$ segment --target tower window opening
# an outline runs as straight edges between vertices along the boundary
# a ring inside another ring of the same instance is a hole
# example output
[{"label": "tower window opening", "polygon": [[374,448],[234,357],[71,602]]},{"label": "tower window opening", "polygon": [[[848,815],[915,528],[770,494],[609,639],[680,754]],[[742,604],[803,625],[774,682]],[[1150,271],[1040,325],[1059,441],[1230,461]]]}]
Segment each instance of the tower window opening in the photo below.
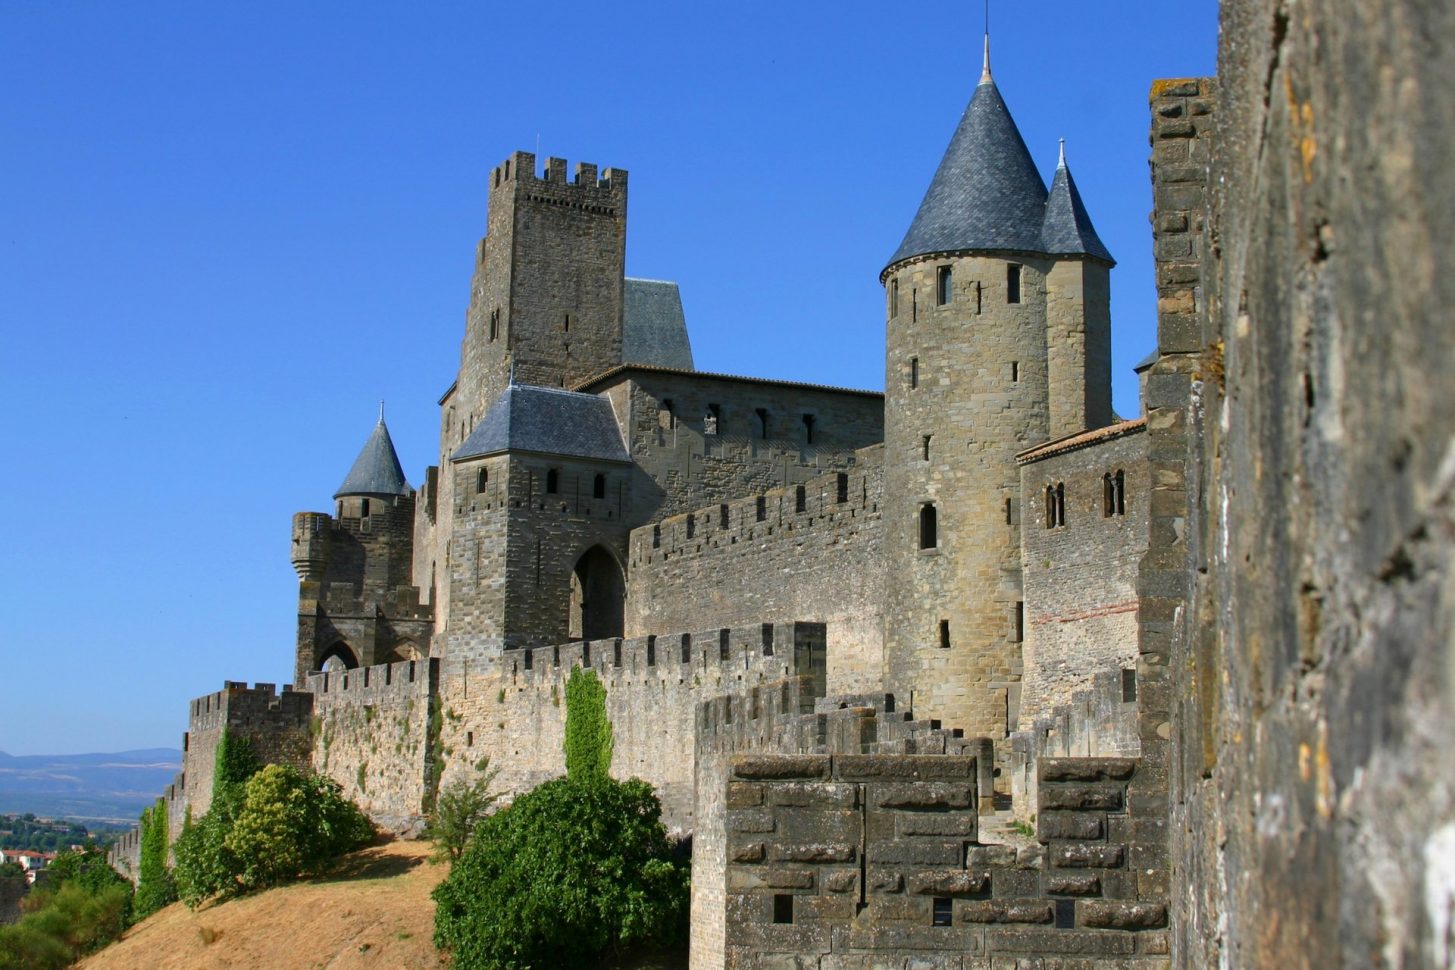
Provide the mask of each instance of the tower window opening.
[{"label": "tower window opening", "polygon": [[1121,672],[1122,700],[1125,704],[1137,701],[1137,681],[1135,669],[1124,669]]},{"label": "tower window opening", "polygon": [[802,419],[806,444],[812,444],[814,441],[814,436],[815,416],[811,414],[803,414]]},{"label": "tower window opening", "polygon": [[773,923],[782,925],[793,924],[794,920],[793,894],[775,894],[773,898]]},{"label": "tower window opening", "polygon": [[917,322],[917,288],[912,288],[912,322]]},{"label": "tower window opening", "polygon": [[909,363],[909,386],[913,389],[918,387],[919,383],[919,357],[911,357]]},{"label": "tower window opening", "polygon": [[934,503],[926,503],[920,506],[919,516],[920,538],[920,549],[937,549],[937,511]]},{"label": "tower window opening", "polygon": [[952,925],[952,916],[953,912],[952,899],[948,897],[937,897],[933,899],[932,912],[932,926],[939,927],[947,927]]},{"label": "tower window opening", "polygon": [[898,316],[898,280],[893,278],[890,282],[890,317]]},{"label": "tower window opening", "polygon": [[546,492],[549,494],[556,494],[559,490],[559,471],[553,467],[547,471],[546,480]]},{"label": "tower window opening", "polygon": [[719,433],[720,407],[718,404],[708,404],[707,408],[707,412],[704,418],[704,435],[716,435]]},{"label": "tower window opening", "polygon": [[730,659],[730,629],[726,628],[722,628],[719,632],[719,661],[726,661]]},{"label": "tower window opening", "polygon": [[476,482],[476,489],[477,493],[481,493],[485,491],[489,478],[488,470],[483,467],[477,471]]},{"label": "tower window opening", "polygon": [[795,487],[795,512],[802,513],[806,511],[806,488],[803,484]]},{"label": "tower window opening", "polygon": [[1018,643],[1023,642],[1024,638],[1025,612],[1024,601],[1017,601],[1014,606],[1012,621],[1011,640]]},{"label": "tower window opening", "polygon": [[603,474],[596,474],[593,483],[593,497],[597,499],[604,499],[606,496],[606,476]]},{"label": "tower window opening", "polygon": [[1018,361],[1011,361],[1011,379],[1012,383],[1018,383],[1019,379],[1019,365]]},{"label": "tower window opening", "polygon": [[1125,514],[1125,476],[1124,471],[1119,469],[1114,474],[1108,473],[1103,476],[1104,508],[1104,517],[1120,516]]},{"label": "tower window opening", "polygon": [[680,636],[680,651],[679,655],[680,663],[686,664],[691,662],[691,634],[685,633]]},{"label": "tower window opening", "polygon": [[1005,523],[1008,525],[1013,524],[1013,512],[1012,499],[1008,496],[1004,502]]},{"label": "tower window opening", "polygon": [[652,548],[655,549],[660,548],[661,542],[661,529],[660,525],[654,525],[652,533]]},{"label": "tower window opening", "polygon": [[926,461],[930,461],[930,449],[932,437],[931,435],[924,435],[922,438],[922,460]]},{"label": "tower window opening", "polygon": [[489,322],[489,341],[494,342],[498,336],[500,311],[497,307],[491,311]]},{"label": "tower window opening", "polygon": [[370,515],[370,500],[366,498],[361,500],[361,517],[367,517]]},{"label": "tower window opening", "polygon": [[760,494],[756,499],[756,522],[762,522],[766,520],[767,503],[766,496]]},{"label": "tower window opening", "polygon": [[695,521],[695,513],[688,513],[686,519],[686,535],[688,539],[694,538],[696,522]]},{"label": "tower window opening", "polygon": [[674,411],[672,398],[664,398],[661,402],[658,413],[659,423],[659,427],[665,430],[673,430],[676,426],[676,419]]},{"label": "tower window opening", "polygon": [[570,313],[564,314],[563,328],[563,332],[569,332],[570,328]]},{"label": "tower window opening", "polygon": [[974,284],[975,302],[975,312],[978,316],[982,311],[983,305],[983,290],[982,283],[978,281]]},{"label": "tower window opening", "polygon": [[1045,522],[1048,529],[1064,526],[1065,522],[1064,503],[1064,482],[1046,486],[1045,501]]},{"label": "tower window opening", "polygon": [[936,304],[942,306],[952,302],[953,292],[953,279],[952,266],[942,266],[937,269],[936,284]]},{"label": "tower window opening", "polygon": [[949,620],[943,619],[939,621],[939,646],[943,649],[949,649],[951,645]]},{"label": "tower window opening", "polygon": [[756,408],[755,412],[760,424],[760,432],[759,437],[766,440],[768,436],[768,422],[769,418],[768,411],[763,408]]},{"label": "tower window opening", "polygon": [[1010,263],[1007,268],[1007,303],[1012,304],[1021,304],[1022,266]]},{"label": "tower window opening", "polygon": [[646,652],[646,666],[651,667],[656,665],[656,635],[650,635],[647,637]]},{"label": "tower window opening", "polygon": [[849,484],[849,478],[847,474],[841,472],[836,475],[836,500],[838,504],[845,504],[848,500]]},{"label": "tower window opening", "polygon": [[728,504],[720,504],[719,509],[719,528],[724,529],[729,528],[730,522],[730,508]]}]

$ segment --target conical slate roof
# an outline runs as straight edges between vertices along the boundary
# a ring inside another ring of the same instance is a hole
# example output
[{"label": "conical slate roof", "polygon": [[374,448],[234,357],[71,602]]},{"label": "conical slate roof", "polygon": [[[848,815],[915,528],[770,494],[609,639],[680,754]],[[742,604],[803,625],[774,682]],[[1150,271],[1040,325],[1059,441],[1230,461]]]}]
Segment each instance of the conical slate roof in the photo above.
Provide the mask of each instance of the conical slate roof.
[{"label": "conical slate roof", "polygon": [[1048,192],[1043,181],[1000,94],[987,72],[976,88],[910,228],[888,265],[930,253],[971,250],[1042,252],[1041,232]]},{"label": "conical slate roof", "polygon": [[618,462],[630,462],[610,401],[598,396],[538,386],[511,384],[500,396],[473,431],[451,457],[454,462],[513,450]]},{"label": "conical slate roof", "polygon": [[1042,228],[1043,252],[1049,255],[1086,255],[1114,264],[1114,260],[1096,233],[1065,159],[1063,149],[1049,197],[1046,202],[1044,223]]},{"label": "conical slate roof", "polygon": [[411,491],[403,472],[381,412],[379,420],[363,447],[346,478],[335,494],[335,498],[353,495],[407,495]]}]

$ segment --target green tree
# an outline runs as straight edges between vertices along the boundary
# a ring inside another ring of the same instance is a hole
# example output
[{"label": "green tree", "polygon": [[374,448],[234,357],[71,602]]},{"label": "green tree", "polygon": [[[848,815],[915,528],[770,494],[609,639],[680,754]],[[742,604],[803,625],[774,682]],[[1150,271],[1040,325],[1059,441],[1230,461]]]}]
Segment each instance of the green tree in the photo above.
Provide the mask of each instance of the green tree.
[{"label": "green tree", "polygon": [[567,776],[574,778],[590,776],[606,777],[609,772],[614,744],[612,728],[606,709],[606,690],[594,672],[576,666],[568,679],[565,690],[567,707],[564,744]]},{"label": "green tree", "polygon": [[471,780],[458,779],[440,791],[424,833],[436,846],[430,860],[435,862],[456,861],[461,857],[475,829],[498,799],[498,795],[488,791],[498,773],[498,769],[490,769],[488,756],[477,764],[477,775]]},{"label": "green tree", "polygon": [[436,889],[436,945],[453,951],[453,965],[461,970],[521,970],[588,966],[605,954],[641,946],[680,946],[687,938],[688,872],[675,860],[660,817],[660,805],[650,785],[636,778],[622,783],[598,774],[553,780],[518,798],[510,807],[486,817],[448,877]]},{"label": "green tree", "polygon": [[104,852],[95,848],[80,852],[63,852],[51,863],[46,883],[26,896],[23,906],[27,914],[14,926],[0,926],[0,970],[49,970],[62,967],[116,939],[129,923],[132,906],[132,884],[108,865]]},{"label": "green tree", "polygon": [[138,879],[134,900],[136,919],[143,919],[177,899],[176,885],[167,861],[169,847],[167,811],[164,802],[159,801],[143,811],[141,816]]},{"label": "green tree", "polygon": [[24,868],[17,862],[8,861],[0,862],[0,878],[23,878],[25,874]]}]

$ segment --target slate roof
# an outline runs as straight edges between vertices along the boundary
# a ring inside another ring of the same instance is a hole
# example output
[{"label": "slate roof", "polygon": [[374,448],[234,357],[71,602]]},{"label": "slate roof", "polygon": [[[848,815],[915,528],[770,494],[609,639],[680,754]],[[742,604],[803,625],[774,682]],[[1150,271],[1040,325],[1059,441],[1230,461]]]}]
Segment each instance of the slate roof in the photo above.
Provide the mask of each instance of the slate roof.
[{"label": "slate roof", "polygon": [[887,266],[918,256],[959,251],[1015,252],[1088,256],[1114,264],[1114,260],[1097,234],[1062,154],[1049,194],[1019,131],[989,72],[988,67],[970,100],[909,229]]},{"label": "slate roof", "polygon": [[453,462],[511,451],[520,451],[628,463],[630,459],[609,401],[595,395],[531,385],[512,384],[501,394],[466,440],[451,456]]},{"label": "slate roof", "polygon": [[1120,421],[1103,427],[1075,433],[1034,447],[1016,454],[1017,463],[1023,465],[1044,458],[1144,431],[1147,425],[1146,417]]},{"label": "slate roof", "polygon": [[624,283],[623,361],[691,371],[694,365],[678,284],[667,281],[627,278]]},{"label": "slate roof", "polygon": [[380,419],[368,438],[344,481],[334,495],[335,498],[351,495],[408,495],[411,491],[403,472],[385,422],[381,414]]},{"label": "slate roof", "polygon": [[893,264],[918,255],[961,250],[1001,250],[1041,252],[1041,231],[1047,195],[1046,187],[993,80],[986,77],[977,85],[907,234],[888,264]]},{"label": "slate roof", "polygon": [[1046,204],[1042,233],[1043,251],[1049,255],[1086,255],[1114,264],[1114,260],[1096,233],[1065,159],[1063,146],[1062,154]]}]

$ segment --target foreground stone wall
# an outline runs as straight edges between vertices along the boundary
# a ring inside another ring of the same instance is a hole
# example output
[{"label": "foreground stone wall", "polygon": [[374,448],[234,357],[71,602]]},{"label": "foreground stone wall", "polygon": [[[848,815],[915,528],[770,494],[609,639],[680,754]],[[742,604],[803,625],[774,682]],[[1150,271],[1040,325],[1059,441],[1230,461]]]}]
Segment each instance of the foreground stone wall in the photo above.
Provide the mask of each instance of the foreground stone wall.
[{"label": "foreground stone wall", "polygon": [[854,755],[756,756],[735,758],[727,786],[726,967],[735,968],[830,966],[844,970],[910,966],[968,970],[1060,959],[1087,970],[1165,967],[1168,948],[1165,877],[1144,879],[1143,870],[1157,870],[1157,826],[1144,827],[1127,808],[1139,795],[1135,761],[1128,759],[1066,759],[1042,761],[1040,845],[1022,848],[979,843],[976,758],[960,756]]},{"label": "foreground stone wall", "polygon": [[804,483],[701,508],[633,531],[630,541],[627,632],[635,636],[650,630],[810,620],[828,625],[828,693],[872,691],[882,681],[882,609],[884,585],[881,507],[883,492],[882,445],[858,451],[848,468],[811,478]]},{"label": "foreground stone wall", "polygon": [[[1167,420],[1189,423],[1187,529],[1192,583],[1171,622],[1178,750],[1174,804],[1180,915],[1176,945],[1181,966],[1449,966],[1455,948],[1455,790],[1450,786],[1449,753],[1455,746],[1455,588],[1450,581],[1455,545],[1455,425],[1452,236],[1455,232],[1455,123],[1455,8],[1443,0],[1315,0],[1293,6],[1273,0],[1240,0],[1223,5],[1216,139],[1202,288],[1184,287],[1191,327],[1163,334],[1161,376]],[[1205,90],[1191,84],[1156,89],[1159,209],[1181,163],[1159,149],[1173,121],[1201,127],[1189,113]]]},{"label": "foreground stone wall", "polygon": [[27,880],[24,876],[0,877],[0,925],[16,923],[21,917],[21,901],[28,891],[29,887]]}]

